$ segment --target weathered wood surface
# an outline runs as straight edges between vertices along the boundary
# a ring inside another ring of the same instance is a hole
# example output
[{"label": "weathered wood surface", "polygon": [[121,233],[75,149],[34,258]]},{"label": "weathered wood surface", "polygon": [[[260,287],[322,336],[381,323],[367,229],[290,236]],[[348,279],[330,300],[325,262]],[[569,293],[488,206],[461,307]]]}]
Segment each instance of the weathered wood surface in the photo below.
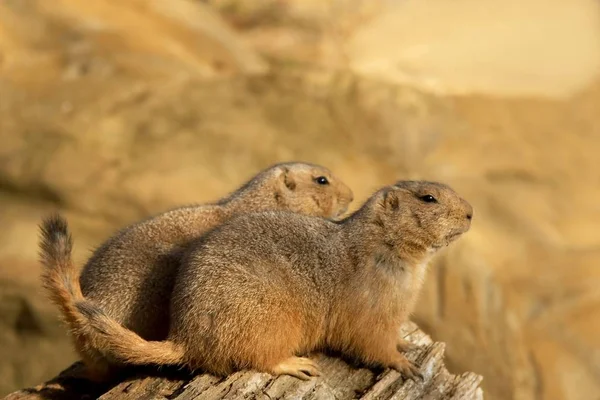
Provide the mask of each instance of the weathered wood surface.
[{"label": "weathered wood surface", "polygon": [[289,376],[274,377],[268,374],[248,371],[238,372],[223,379],[205,374],[192,376],[176,371],[139,371],[111,386],[99,387],[76,377],[82,366],[78,362],[52,380],[33,388],[24,389],[8,395],[5,400],[62,399],[88,399],[115,400],[144,399],[148,400],[235,399],[359,399],[372,400],[376,399],[479,400],[484,398],[480,385],[482,377],[470,372],[452,376],[446,369],[443,362],[445,344],[433,341],[413,324],[409,323],[402,328],[402,335],[420,347],[407,353],[407,357],[419,366],[425,380],[415,382],[392,370],[375,371],[350,366],[339,358],[322,355],[314,355],[324,375],[306,382]]}]

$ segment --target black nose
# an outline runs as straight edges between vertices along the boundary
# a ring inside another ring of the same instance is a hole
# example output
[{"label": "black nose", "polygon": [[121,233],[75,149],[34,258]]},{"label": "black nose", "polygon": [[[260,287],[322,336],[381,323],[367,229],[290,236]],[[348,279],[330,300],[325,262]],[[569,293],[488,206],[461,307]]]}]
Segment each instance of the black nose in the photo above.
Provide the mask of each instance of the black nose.
[{"label": "black nose", "polygon": [[468,214],[467,212],[466,218],[469,220],[471,220],[473,215],[472,211],[471,213],[470,211]]}]

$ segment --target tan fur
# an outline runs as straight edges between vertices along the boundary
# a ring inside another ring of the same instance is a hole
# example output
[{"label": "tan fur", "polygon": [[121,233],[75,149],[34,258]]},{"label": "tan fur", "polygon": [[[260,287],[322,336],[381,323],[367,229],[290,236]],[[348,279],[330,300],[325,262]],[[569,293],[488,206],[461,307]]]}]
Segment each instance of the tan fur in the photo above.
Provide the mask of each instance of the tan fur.
[{"label": "tan fur", "polygon": [[445,184],[417,181],[401,181],[377,191],[355,214],[339,222],[281,211],[246,214],[231,220],[199,239],[182,261],[174,287],[171,306],[171,328],[168,341],[149,342],[110,322],[98,307],[83,310],[91,325],[113,350],[114,357],[131,364],[181,364],[220,375],[247,368],[278,374],[289,374],[304,379],[319,373],[315,363],[299,356],[319,349],[333,349],[373,366],[391,367],[414,379],[420,372],[401,353],[411,345],[398,337],[399,329],[411,312],[421,288],[427,262],[437,250],[449,244],[469,229],[473,211],[471,206]]},{"label": "tan fur", "polygon": [[[169,211],[126,228],[111,238],[96,250],[84,267],[79,280],[71,259],[72,241],[67,229],[67,222],[56,214],[42,222],[41,257],[46,267],[43,277],[44,285],[51,295],[52,301],[59,306],[74,339],[76,349],[88,366],[93,377],[103,379],[117,361],[110,358],[110,352],[86,325],[87,321],[75,307],[77,303],[86,300],[85,304],[99,306],[116,327],[123,326],[147,340],[165,339],[168,332],[168,310],[175,274],[181,255],[191,241],[228,219],[242,213],[265,210],[283,210],[330,218],[338,217],[345,212],[353,197],[351,190],[324,167],[305,163],[286,163],[272,166],[259,174],[236,191],[215,204],[183,207]],[[323,176],[328,182],[319,181]]]}]

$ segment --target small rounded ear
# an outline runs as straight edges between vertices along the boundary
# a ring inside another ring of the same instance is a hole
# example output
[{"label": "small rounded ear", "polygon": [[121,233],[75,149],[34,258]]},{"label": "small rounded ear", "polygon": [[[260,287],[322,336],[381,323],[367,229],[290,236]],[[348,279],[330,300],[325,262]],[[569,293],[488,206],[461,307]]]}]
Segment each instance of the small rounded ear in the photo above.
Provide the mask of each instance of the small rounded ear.
[{"label": "small rounded ear", "polygon": [[285,186],[290,190],[294,190],[296,187],[296,183],[289,169],[284,167],[280,176],[280,178]]},{"label": "small rounded ear", "polygon": [[400,201],[398,195],[398,193],[394,190],[388,190],[384,195],[384,204],[385,208],[390,210],[395,211],[399,209]]}]

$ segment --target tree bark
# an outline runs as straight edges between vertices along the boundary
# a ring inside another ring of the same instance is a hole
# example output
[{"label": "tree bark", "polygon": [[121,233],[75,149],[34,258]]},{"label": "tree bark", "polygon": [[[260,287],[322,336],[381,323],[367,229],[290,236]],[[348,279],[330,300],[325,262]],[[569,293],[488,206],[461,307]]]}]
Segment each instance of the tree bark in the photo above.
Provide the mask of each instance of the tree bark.
[{"label": "tree bark", "polygon": [[54,400],[98,398],[102,400],[155,399],[183,400],[200,399],[212,400],[221,399],[333,399],[337,400],[350,399],[380,400],[387,399],[468,400],[483,400],[483,392],[479,387],[482,377],[471,372],[455,375],[449,373],[443,363],[445,344],[434,342],[413,323],[408,323],[402,328],[401,335],[419,347],[407,353],[407,357],[419,367],[424,380],[413,381],[404,378],[394,370],[375,371],[351,366],[339,358],[319,354],[314,356],[321,368],[323,376],[306,381],[288,376],[274,377],[268,374],[249,371],[241,371],[224,378],[203,374],[192,376],[182,372],[144,368],[144,374],[139,370],[118,382],[103,386],[95,385],[76,376],[83,370],[81,363],[76,363],[55,378],[34,388],[23,389],[8,395],[4,400],[19,400],[50,399]]}]

